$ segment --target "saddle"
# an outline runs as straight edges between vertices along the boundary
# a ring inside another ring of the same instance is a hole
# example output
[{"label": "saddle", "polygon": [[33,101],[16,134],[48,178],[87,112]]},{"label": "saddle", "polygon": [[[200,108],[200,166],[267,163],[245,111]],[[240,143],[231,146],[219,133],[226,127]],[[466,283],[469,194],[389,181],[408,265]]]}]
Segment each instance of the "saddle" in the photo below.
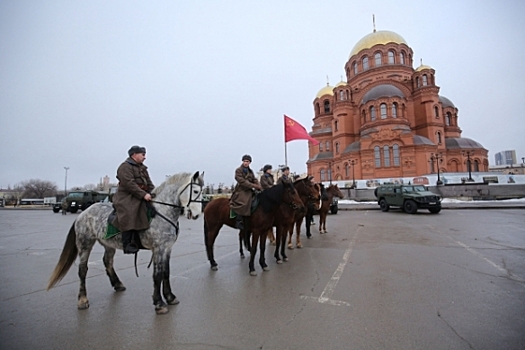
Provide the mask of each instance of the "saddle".
[{"label": "saddle", "polygon": [[[112,223],[116,217],[116,210],[114,209],[109,215],[105,234],[103,239],[109,239],[121,233],[120,229],[113,225]],[[147,215],[148,221],[150,224],[152,220],[156,213],[153,207],[148,205],[146,211],[147,209]],[[138,234],[133,237],[135,242],[141,250],[143,247],[140,242],[140,238]]]}]

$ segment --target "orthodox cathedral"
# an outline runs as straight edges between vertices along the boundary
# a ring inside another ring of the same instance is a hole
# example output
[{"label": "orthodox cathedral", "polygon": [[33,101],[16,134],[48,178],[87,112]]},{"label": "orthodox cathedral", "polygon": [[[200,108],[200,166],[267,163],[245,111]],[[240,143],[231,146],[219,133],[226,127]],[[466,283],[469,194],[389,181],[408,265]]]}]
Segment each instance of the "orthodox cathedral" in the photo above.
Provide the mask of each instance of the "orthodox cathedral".
[{"label": "orthodox cathedral", "polygon": [[443,173],[488,171],[488,151],[479,143],[471,139],[462,137],[458,121],[458,110],[451,100],[439,94],[440,87],[436,85],[435,69],[423,64],[413,69],[413,51],[399,34],[389,31],[374,31],[358,41],[345,65],[346,79],[333,86],[327,85],[319,91],[313,102],[314,114],[311,136],[320,141],[320,145],[309,144],[308,174],[314,175],[316,181],[416,177],[439,172]]}]

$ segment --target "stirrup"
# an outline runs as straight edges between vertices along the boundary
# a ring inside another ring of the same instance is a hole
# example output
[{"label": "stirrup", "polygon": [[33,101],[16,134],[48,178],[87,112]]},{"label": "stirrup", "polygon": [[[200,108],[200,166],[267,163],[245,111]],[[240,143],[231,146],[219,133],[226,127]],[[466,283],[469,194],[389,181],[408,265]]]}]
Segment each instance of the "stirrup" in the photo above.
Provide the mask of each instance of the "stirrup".
[{"label": "stirrup", "polygon": [[124,250],[124,254],[134,254],[138,252],[139,250],[139,249],[135,243],[129,243],[125,248],[124,246],[123,252]]}]

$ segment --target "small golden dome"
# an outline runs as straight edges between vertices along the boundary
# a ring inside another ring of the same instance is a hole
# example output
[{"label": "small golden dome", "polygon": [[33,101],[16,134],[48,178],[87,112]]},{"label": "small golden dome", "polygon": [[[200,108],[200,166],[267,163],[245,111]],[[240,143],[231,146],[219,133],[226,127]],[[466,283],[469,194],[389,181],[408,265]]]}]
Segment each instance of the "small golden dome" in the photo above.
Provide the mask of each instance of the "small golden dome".
[{"label": "small golden dome", "polygon": [[368,49],[378,44],[382,44],[384,45],[392,42],[399,44],[404,44],[408,45],[403,37],[396,33],[391,31],[376,31],[369,34],[364,37],[355,45],[350,54],[350,58],[351,57],[363,50]]},{"label": "small golden dome", "polygon": [[344,81],[340,81],[339,83],[335,85],[336,88],[340,86],[345,86],[348,84]]},{"label": "small golden dome", "polygon": [[418,72],[426,69],[430,69],[429,70],[433,68],[431,67],[430,66],[421,64],[419,67],[417,67],[415,71]]},{"label": "small golden dome", "polygon": [[323,96],[324,95],[328,95],[332,96],[334,95],[333,91],[333,87],[327,84],[327,86],[326,86],[319,91],[316,96],[316,98],[319,98]]}]

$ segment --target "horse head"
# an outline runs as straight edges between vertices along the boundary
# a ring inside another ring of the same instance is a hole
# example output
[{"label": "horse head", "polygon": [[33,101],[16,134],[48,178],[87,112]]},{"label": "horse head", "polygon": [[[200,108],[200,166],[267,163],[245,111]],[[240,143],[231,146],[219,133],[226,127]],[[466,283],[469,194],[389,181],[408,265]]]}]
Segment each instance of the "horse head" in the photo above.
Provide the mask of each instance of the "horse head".
[{"label": "horse head", "polygon": [[197,219],[199,215],[202,211],[202,195],[204,183],[203,178],[204,173],[200,174],[197,170],[191,177],[188,183],[180,188],[178,195],[181,207],[183,207],[186,215],[188,219]]},{"label": "horse head", "polygon": [[295,188],[292,182],[283,182],[284,190],[282,201],[284,203],[289,205],[296,210],[301,211],[307,210],[306,209],[297,190]]},{"label": "horse head", "polygon": [[309,175],[309,177],[295,181],[294,184],[300,195],[306,197],[306,201],[304,204],[312,205],[315,210],[319,210],[322,204],[320,186],[313,182],[313,177]]},{"label": "horse head", "polygon": [[344,195],[339,188],[337,184],[330,186],[332,189],[332,193],[333,195],[339,197],[337,198],[343,199],[344,197]]}]

